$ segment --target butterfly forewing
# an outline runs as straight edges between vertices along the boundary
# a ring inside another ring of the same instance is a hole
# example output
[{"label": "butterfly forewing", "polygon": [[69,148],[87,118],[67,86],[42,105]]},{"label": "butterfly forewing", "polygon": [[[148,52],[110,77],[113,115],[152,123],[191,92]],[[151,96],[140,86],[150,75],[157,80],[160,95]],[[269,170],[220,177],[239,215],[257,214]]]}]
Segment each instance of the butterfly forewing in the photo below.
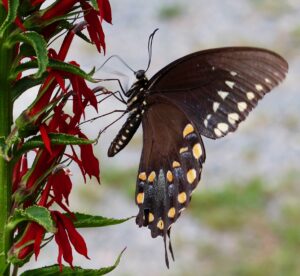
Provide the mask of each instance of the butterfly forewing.
[{"label": "butterfly forewing", "polygon": [[288,68],[286,61],[276,54],[267,50],[244,47],[234,47],[230,48],[221,48],[198,52],[182,58],[172,63],[157,73],[150,81],[149,92],[150,96],[160,94],[177,106],[187,114],[188,118],[196,124],[201,134],[214,139],[222,137],[228,133],[235,130],[240,122],[244,120],[251,110],[256,106],[258,101],[268,92],[280,83],[284,78]]}]

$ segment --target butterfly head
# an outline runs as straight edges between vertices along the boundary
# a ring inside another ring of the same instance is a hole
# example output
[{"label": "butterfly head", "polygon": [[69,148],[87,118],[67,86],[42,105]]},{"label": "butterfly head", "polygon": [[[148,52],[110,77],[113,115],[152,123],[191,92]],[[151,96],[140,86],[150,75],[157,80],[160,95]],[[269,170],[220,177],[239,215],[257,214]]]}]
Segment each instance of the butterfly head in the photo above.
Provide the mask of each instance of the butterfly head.
[{"label": "butterfly head", "polygon": [[146,78],[145,74],[145,70],[139,70],[134,73],[136,78],[139,80],[145,79]]}]

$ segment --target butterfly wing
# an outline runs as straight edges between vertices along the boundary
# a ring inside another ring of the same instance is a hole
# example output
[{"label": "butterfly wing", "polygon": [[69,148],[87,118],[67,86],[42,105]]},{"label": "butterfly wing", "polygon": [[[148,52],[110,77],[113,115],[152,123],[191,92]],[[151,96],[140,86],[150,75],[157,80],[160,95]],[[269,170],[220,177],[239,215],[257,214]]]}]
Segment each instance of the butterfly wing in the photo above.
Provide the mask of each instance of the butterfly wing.
[{"label": "butterfly wing", "polygon": [[283,80],[288,69],[286,61],[275,53],[262,49],[242,47],[233,47],[215,49],[198,52],[184,57],[168,65],[151,78],[145,99],[146,109],[142,119],[143,131],[143,145],[136,190],[136,202],[140,208],[136,221],[139,226],[148,226],[153,237],[161,235],[165,240],[171,226],[177,219],[184,208],[189,204],[192,192],[200,180],[202,165],[205,160],[205,151],[200,134],[213,139],[219,138],[236,129],[239,123],[244,120],[251,110],[263,96]]},{"label": "butterfly wing", "polygon": [[188,117],[197,127],[202,135],[214,139],[225,136],[226,134],[235,130],[240,122],[244,120],[252,109],[256,106],[258,101],[268,92],[276,86],[284,79],[288,69],[288,64],[284,59],[275,53],[263,49],[244,47],[232,47],[228,48],[220,48],[197,52],[184,57],[173,62],[160,71],[150,79],[149,96],[158,94],[164,97],[185,112]]},{"label": "butterfly wing", "polygon": [[136,202],[139,207],[139,213],[137,217],[137,224],[140,226],[149,226],[153,238],[159,235],[166,236],[167,232],[180,215],[180,213],[189,203],[192,191],[194,190],[200,180],[202,165],[205,160],[205,152],[202,140],[198,131],[181,110],[157,96],[152,98],[148,108],[143,117],[142,123],[143,127],[143,147],[138,176],[136,194]]}]

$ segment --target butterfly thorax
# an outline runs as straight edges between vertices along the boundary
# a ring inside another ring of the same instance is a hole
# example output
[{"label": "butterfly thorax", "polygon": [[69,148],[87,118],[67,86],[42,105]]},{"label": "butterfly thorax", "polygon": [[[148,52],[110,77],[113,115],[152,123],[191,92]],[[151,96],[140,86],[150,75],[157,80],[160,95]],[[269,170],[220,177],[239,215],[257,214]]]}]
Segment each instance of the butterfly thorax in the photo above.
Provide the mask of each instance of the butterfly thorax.
[{"label": "butterfly thorax", "polygon": [[143,72],[142,76],[136,74],[137,80],[125,94],[128,98],[127,103],[127,107],[126,111],[129,115],[126,121],[117,135],[111,144],[108,152],[108,156],[113,156],[123,149],[129,142],[137,130],[140,124],[142,119],[142,115],[144,114],[147,103],[146,104],[145,98],[148,86],[148,80]]}]

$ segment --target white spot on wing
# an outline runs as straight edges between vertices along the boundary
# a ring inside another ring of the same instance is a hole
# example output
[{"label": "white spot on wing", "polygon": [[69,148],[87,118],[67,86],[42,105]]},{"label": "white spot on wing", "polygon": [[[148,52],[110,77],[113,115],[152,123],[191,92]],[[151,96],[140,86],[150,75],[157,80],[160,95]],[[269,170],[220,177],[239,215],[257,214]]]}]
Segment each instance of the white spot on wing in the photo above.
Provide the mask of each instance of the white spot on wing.
[{"label": "white spot on wing", "polygon": [[231,123],[232,125],[236,125],[235,124],[239,119],[239,115],[236,113],[231,113],[229,114],[228,115],[228,119],[229,123]]},{"label": "white spot on wing", "polygon": [[225,99],[229,94],[229,92],[223,91],[218,91],[218,94],[224,101]]},{"label": "white spot on wing", "polygon": [[271,83],[270,79],[266,78],[265,77],[265,82],[269,84]]},{"label": "white spot on wing", "polygon": [[214,131],[217,137],[221,137],[222,136],[222,132],[217,128],[214,128]]},{"label": "white spot on wing", "polygon": [[224,133],[226,133],[227,132],[229,128],[228,124],[224,123],[219,123],[217,126],[217,128],[223,132]]},{"label": "white spot on wing", "polygon": [[246,102],[239,102],[237,105],[238,109],[242,112],[246,110],[247,106]]},{"label": "white spot on wing", "polygon": [[205,121],[204,119],[204,124],[207,129],[208,124],[208,120],[211,118],[211,114],[208,114],[206,117]]},{"label": "white spot on wing", "polygon": [[260,84],[256,84],[255,87],[257,91],[262,91],[263,90],[263,86]]},{"label": "white spot on wing", "polygon": [[252,92],[247,92],[247,94],[246,94],[248,99],[251,100],[253,100],[255,98],[255,94]]},{"label": "white spot on wing", "polygon": [[237,74],[237,72],[233,71],[232,71],[229,73],[233,76],[236,76]]},{"label": "white spot on wing", "polygon": [[218,109],[220,105],[220,103],[216,102],[214,102],[213,105],[213,110],[215,113]]},{"label": "white spot on wing", "polygon": [[225,84],[232,89],[234,87],[235,83],[231,81],[225,81]]}]

